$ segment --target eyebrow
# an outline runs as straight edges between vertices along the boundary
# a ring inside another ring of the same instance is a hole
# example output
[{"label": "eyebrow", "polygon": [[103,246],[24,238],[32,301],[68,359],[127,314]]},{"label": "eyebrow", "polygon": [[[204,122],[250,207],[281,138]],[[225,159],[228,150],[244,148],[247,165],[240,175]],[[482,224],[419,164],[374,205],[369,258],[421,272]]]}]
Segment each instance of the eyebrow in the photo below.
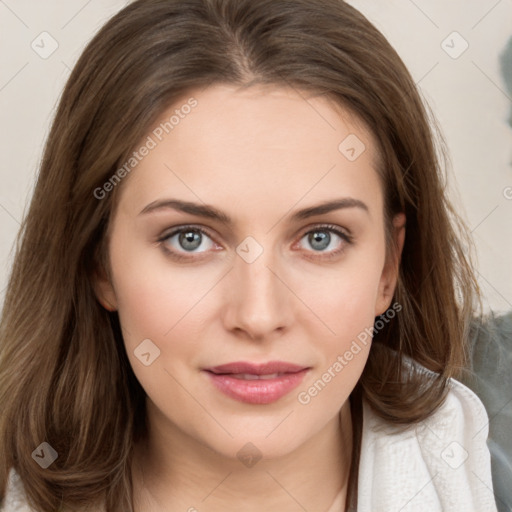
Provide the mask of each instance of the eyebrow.
[{"label": "eyebrow", "polygon": [[[206,218],[217,221],[225,225],[231,226],[234,224],[232,219],[225,213],[211,206],[174,199],[160,199],[149,204],[138,214],[141,215],[167,209],[172,209],[200,217]],[[358,199],[346,197],[325,202],[318,205],[299,210],[292,215],[290,221],[295,222],[309,218],[318,215],[326,214],[336,210],[350,208],[358,208],[369,214],[369,208],[365,203]]]}]

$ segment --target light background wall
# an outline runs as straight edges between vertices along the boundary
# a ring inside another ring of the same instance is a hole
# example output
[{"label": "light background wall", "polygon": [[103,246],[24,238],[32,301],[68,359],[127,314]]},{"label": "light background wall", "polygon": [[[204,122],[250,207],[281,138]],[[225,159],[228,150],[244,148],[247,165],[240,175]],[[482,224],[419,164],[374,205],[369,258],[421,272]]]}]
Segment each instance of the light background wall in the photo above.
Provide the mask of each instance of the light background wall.
[{"label": "light background wall", "polygon": [[[487,309],[506,311],[512,309],[512,127],[508,124],[512,108],[512,93],[506,86],[500,71],[499,56],[512,36],[512,0],[349,0],[351,4],[363,12],[386,36],[407,65],[423,96],[433,109],[448,143],[452,161],[450,189],[453,200],[472,230],[478,252],[478,273]],[[127,2],[116,0],[0,0],[0,300],[2,304],[13,254],[12,249],[15,236],[31,195],[44,141],[60,94],[71,69],[85,45],[106,20],[123,7]],[[46,60],[40,56],[51,49],[52,38],[59,46]],[[468,49],[458,56],[467,43]]]}]

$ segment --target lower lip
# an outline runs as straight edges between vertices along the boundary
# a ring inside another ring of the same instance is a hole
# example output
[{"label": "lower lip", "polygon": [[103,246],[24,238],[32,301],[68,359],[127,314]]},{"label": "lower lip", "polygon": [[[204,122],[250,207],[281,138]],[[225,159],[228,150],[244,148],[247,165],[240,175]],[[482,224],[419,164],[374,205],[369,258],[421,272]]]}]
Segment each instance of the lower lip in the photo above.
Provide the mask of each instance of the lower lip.
[{"label": "lower lip", "polygon": [[269,379],[245,380],[233,377],[227,374],[221,375],[206,371],[214,386],[226,395],[236,400],[247,403],[254,404],[267,404],[275,402],[290,392],[301,383],[308,369],[294,373],[285,374],[279,377]]}]

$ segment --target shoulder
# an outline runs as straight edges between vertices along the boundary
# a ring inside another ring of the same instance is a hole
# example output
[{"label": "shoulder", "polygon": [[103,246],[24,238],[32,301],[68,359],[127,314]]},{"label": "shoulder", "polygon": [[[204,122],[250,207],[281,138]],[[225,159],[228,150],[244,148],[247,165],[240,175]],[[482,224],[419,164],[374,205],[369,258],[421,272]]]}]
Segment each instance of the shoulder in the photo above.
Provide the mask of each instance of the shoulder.
[{"label": "shoulder", "polygon": [[0,505],[0,512],[36,512],[28,504],[26,500],[25,490],[24,489],[23,484],[18,474],[14,468],[10,468],[9,476],[6,488],[6,493],[3,501]]},{"label": "shoulder", "polygon": [[[39,512],[29,506],[22,480],[14,468],[11,468],[9,472],[9,476],[6,488],[6,493],[3,502],[0,503],[0,512]],[[105,512],[105,506],[92,509],[96,512]],[[91,508],[84,507],[83,512],[90,512]],[[68,510],[67,509],[60,509],[62,510]]]},{"label": "shoulder", "polygon": [[427,420],[399,431],[374,414],[368,404],[363,403],[363,429],[359,475],[358,508],[360,512],[398,510],[405,512],[437,511],[492,512],[496,511],[491,475],[489,451],[487,447],[488,419],[486,411],[478,397],[469,388],[452,378],[448,384],[449,390],[444,402]]}]

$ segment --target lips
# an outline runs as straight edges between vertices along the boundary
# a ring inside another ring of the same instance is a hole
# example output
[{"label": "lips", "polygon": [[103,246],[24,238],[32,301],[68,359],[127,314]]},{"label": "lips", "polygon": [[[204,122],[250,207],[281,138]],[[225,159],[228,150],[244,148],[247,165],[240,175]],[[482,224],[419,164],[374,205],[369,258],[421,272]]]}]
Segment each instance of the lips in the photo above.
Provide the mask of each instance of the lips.
[{"label": "lips", "polygon": [[264,364],[256,364],[248,362],[235,362],[208,368],[204,370],[215,387],[229,397],[242,402],[253,404],[267,404],[275,402],[287,394],[301,383],[305,375],[310,368],[282,361],[272,361]]}]

